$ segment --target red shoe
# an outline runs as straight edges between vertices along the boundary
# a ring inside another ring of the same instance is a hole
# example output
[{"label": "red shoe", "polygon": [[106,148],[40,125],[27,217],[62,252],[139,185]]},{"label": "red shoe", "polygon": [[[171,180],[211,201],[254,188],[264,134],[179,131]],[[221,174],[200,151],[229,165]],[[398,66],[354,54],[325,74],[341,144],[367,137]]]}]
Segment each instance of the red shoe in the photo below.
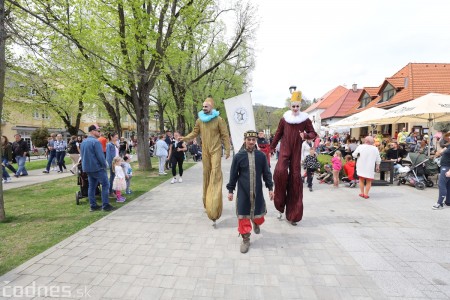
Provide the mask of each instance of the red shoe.
[{"label": "red shoe", "polygon": [[365,198],[365,195],[363,194],[359,194],[360,197]]},{"label": "red shoe", "polygon": [[367,199],[370,198],[368,195],[363,195],[363,198]]}]

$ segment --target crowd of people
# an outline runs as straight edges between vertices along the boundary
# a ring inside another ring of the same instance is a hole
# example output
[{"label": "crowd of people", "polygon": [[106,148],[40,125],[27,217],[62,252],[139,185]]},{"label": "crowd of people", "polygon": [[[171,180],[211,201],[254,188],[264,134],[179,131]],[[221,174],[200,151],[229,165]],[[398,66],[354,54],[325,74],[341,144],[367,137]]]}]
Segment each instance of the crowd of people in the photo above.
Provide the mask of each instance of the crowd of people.
[{"label": "crowd of people", "polygon": [[[23,139],[19,133],[14,136],[14,142],[11,143],[6,136],[3,135],[1,138],[1,144],[0,151],[1,149],[2,167],[2,182],[7,183],[12,181],[11,177],[6,169],[8,169],[12,172],[14,177],[18,178],[21,176],[28,176],[28,172],[25,166],[26,161],[30,154],[30,151],[28,145],[24,139]],[[16,169],[12,166],[11,162],[17,162],[18,168]]]},{"label": "crowd of people", "polygon": [[[91,212],[99,210],[110,211],[116,208],[109,203],[109,198],[116,199],[116,202],[121,203],[127,201],[122,193],[131,194],[131,181],[133,173],[129,162],[130,158],[128,145],[124,145],[125,139],[120,139],[117,133],[108,133],[106,138],[101,132],[101,128],[96,125],[92,125],[88,127],[89,135],[78,145],[82,170],[87,173],[89,186],[88,191],[88,195]],[[97,205],[95,197],[98,184],[101,186],[101,192],[102,206]]]},{"label": "crowd of people", "polygon": [[[351,189],[359,185],[360,191],[359,196],[368,200],[375,172],[379,172],[382,159],[393,162],[394,172],[398,173],[406,156],[412,152],[440,159],[439,198],[433,209],[440,209],[450,205],[450,133],[442,134],[441,139],[434,139],[425,134],[420,137],[417,132],[407,132],[405,128],[391,137],[370,134],[362,140],[353,138],[348,134],[341,135],[337,133],[320,137],[315,131],[307,114],[300,111],[301,95],[294,92],[291,99],[290,109],[283,114],[274,135],[266,138],[264,132],[248,131],[244,134],[244,142],[239,152],[234,155],[227,187],[229,201],[234,199],[234,190],[238,187],[236,202],[238,222],[238,231],[242,237],[241,253],[249,251],[251,230],[258,235],[267,211],[262,190],[263,180],[281,220],[284,214],[287,221],[294,226],[303,218],[303,183],[312,192],[315,172],[320,183],[330,183],[337,189],[342,181]],[[120,203],[126,201],[123,193],[130,194],[132,173],[129,153],[138,145],[133,139],[129,142],[115,133],[104,134],[99,126],[91,125],[87,136],[72,136],[68,142],[59,134],[51,134],[46,147],[48,159],[44,174],[53,171],[78,173],[80,160],[83,172],[87,173],[89,185],[88,194],[91,211],[103,210],[108,211],[116,209],[109,202],[110,197]],[[179,132],[167,130],[164,134],[149,137],[149,154],[158,157],[158,173],[163,177],[170,169],[172,174],[171,184],[183,182],[183,164],[189,151],[195,161],[203,161],[203,208],[215,227],[222,213],[222,176],[221,159],[230,157],[230,139],[226,124],[214,107],[213,99],[208,97],[204,102],[192,132],[184,136]],[[30,150],[20,134],[15,134],[13,144],[3,135],[1,149],[3,176],[3,182],[12,181],[6,169],[11,170],[16,178],[28,175],[25,162]],[[321,167],[317,154],[328,154],[332,156],[330,163]],[[101,186],[102,206],[97,204],[95,197],[97,186]],[[277,163],[272,177],[270,162],[272,155],[276,155]],[[64,160],[68,153],[73,165],[68,169]],[[17,171],[11,164],[13,158],[18,163]],[[199,136],[203,142],[200,146],[196,141]]]},{"label": "crowd of people", "polygon": [[[336,186],[340,170],[344,170],[344,177],[339,179],[350,187],[355,187],[359,182],[360,190],[359,197],[368,198],[375,172],[379,172],[381,161],[389,161],[393,163],[394,175],[396,181],[404,164],[412,165],[407,156],[412,153],[424,156],[424,160],[429,160],[439,165],[438,176],[439,197],[437,202],[432,208],[436,210],[444,208],[444,205],[450,206],[450,180],[450,136],[450,132],[437,135],[420,134],[414,130],[409,132],[404,128],[399,133],[395,132],[394,136],[383,136],[379,134],[366,136],[363,141],[353,138],[348,134],[341,135],[337,133],[310,141],[304,141],[303,146],[303,151],[316,144],[316,153],[328,154],[333,155],[332,164],[326,164],[322,172],[317,178],[322,183],[332,183]],[[342,161],[341,153],[345,155],[343,167],[339,166]],[[312,183],[308,182],[308,187],[312,192]],[[311,170],[305,165],[305,171]],[[305,164],[304,158],[301,163]]]},{"label": "crowd of people", "polygon": [[[94,191],[94,197],[89,195],[92,211],[97,210],[95,199],[95,191],[99,182],[106,194],[106,198],[102,195],[103,206],[101,207],[104,211],[114,209],[109,203],[108,197],[115,197],[118,203],[126,200],[121,194],[121,190],[127,194],[131,194],[130,182],[132,175],[132,170],[129,163],[130,159],[130,153],[133,146],[132,139],[128,143],[124,138],[118,139],[118,134],[114,133],[109,133],[106,138],[98,126],[94,125],[89,127],[89,135],[79,136],[71,136],[67,142],[64,138],[62,134],[51,133],[44,148],[47,159],[47,163],[45,168],[42,172],[47,175],[52,171],[59,173],[70,172],[75,175],[78,174],[81,169],[88,174],[89,184],[89,188],[93,187]],[[27,159],[29,159],[31,150],[27,142],[19,134],[14,135],[15,142],[10,142],[6,136],[1,136],[2,180],[3,183],[10,183],[12,179],[7,170],[8,169],[12,172],[14,177],[28,176],[28,172],[25,165]],[[99,169],[109,170],[109,174],[108,185],[104,180],[103,172]],[[72,162],[72,166],[68,168],[65,163],[65,159],[68,154]],[[95,147],[86,147],[94,144],[93,139],[95,139]],[[88,150],[82,155],[83,147]],[[11,163],[17,163],[17,170]],[[83,168],[79,168],[80,160]],[[117,167],[119,163],[122,172]],[[96,155],[101,153],[101,157]]]}]

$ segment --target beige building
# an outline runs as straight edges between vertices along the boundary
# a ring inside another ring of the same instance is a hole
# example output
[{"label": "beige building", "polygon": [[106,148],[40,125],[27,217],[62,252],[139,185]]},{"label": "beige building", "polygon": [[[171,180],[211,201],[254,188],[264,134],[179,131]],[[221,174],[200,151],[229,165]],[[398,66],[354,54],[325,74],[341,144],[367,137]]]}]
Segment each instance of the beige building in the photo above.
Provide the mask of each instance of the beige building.
[{"label": "beige building", "polygon": [[[69,135],[63,123],[58,116],[42,109],[35,109],[32,111],[22,110],[13,110],[8,106],[4,113],[7,115],[6,120],[1,122],[2,130],[2,134],[12,141],[15,134],[19,133],[32,147],[31,138],[32,132],[39,128],[46,127],[50,133],[61,133],[67,137]],[[86,133],[88,128],[91,124],[97,124],[101,127],[108,124],[107,114],[101,111],[95,114],[89,113],[83,115],[82,117],[78,134],[82,135]],[[136,124],[129,115],[122,116],[122,134],[120,135],[128,139],[136,130]],[[149,124],[149,132],[156,132],[156,120],[151,118]]]}]

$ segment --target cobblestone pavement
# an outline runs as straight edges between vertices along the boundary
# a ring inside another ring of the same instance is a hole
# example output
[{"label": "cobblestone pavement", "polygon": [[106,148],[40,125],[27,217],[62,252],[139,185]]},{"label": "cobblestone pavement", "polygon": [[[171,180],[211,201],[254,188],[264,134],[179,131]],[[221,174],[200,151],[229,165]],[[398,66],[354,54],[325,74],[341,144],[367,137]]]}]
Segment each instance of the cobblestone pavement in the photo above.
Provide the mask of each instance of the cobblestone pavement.
[{"label": "cobblestone pavement", "polygon": [[[168,181],[1,277],[0,288],[2,299],[21,292],[23,296],[33,296],[37,299],[52,296],[56,298],[119,299],[450,299],[450,236],[447,231],[450,226],[450,208],[438,211],[430,209],[437,199],[437,188],[430,188],[420,191],[408,186],[373,187],[369,199],[358,198],[359,190],[314,183],[314,192],[304,189],[305,212],[303,221],[295,228],[284,220],[279,221],[272,203],[267,200],[268,214],[259,235],[252,234],[250,251],[246,254],[240,253],[234,202],[227,202],[224,189],[224,210],[215,230],[201,207],[202,167],[200,163],[185,172],[182,183],[172,184]],[[230,160],[223,160],[224,186],[229,178]]]}]

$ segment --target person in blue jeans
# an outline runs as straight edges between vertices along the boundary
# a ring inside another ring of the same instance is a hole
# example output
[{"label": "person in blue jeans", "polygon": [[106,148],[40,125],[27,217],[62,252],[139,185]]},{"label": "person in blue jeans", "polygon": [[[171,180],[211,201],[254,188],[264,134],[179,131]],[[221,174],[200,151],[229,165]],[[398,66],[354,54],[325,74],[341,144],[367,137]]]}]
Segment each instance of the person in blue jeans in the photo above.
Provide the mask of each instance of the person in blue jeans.
[{"label": "person in blue jeans", "polygon": [[[83,171],[87,173],[89,186],[88,191],[88,196],[90,204],[90,211],[93,212],[101,209],[104,211],[111,211],[116,208],[109,204],[108,194],[109,188],[109,182],[106,170],[107,166],[105,156],[103,152],[101,143],[97,140],[100,135],[100,128],[96,125],[91,125],[88,129],[90,135],[81,143],[81,158]],[[96,188],[99,182],[101,186],[101,191],[102,205],[101,207],[97,205],[95,197]]]},{"label": "person in blue jeans", "polygon": [[[440,164],[441,164],[439,177],[438,182],[439,194],[437,203],[431,208],[436,210],[444,208],[444,198],[446,206],[450,206],[450,145],[446,145],[441,151],[436,154],[436,158],[437,157],[441,156]],[[447,144],[450,140],[450,131],[443,136],[443,138]]]},{"label": "person in blue jeans", "polygon": [[56,150],[54,146],[54,145],[56,138],[56,134],[52,132],[51,137],[48,141],[47,147],[48,151],[48,162],[46,168],[47,169],[42,172],[44,173],[48,173],[50,172],[50,168],[52,164],[53,160],[54,162],[56,158]]},{"label": "person in blue jeans", "polygon": [[9,142],[6,136],[2,136],[1,139],[1,153],[2,173],[2,177],[6,183],[11,181],[11,177],[10,176],[6,170],[6,168],[10,169],[14,174],[17,172],[14,167],[10,164],[10,161],[12,161],[12,146]]},{"label": "person in blue jeans", "polygon": [[19,176],[25,176],[29,175],[25,167],[27,156],[29,149],[28,145],[25,140],[22,139],[20,134],[16,134],[14,135],[15,141],[12,145],[13,156],[14,156],[18,165],[18,168],[15,175],[13,175],[17,178],[19,178]]},{"label": "person in blue jeans", "polygon": [[54,143],[54,148],[56,151],[56,159],[59,169],[58,173],[62,173],[63,171],[67,169],[65,165],[65,159],[67,146],[67,142],[63,139],[62,134],[58,134],[55,142]]}]

